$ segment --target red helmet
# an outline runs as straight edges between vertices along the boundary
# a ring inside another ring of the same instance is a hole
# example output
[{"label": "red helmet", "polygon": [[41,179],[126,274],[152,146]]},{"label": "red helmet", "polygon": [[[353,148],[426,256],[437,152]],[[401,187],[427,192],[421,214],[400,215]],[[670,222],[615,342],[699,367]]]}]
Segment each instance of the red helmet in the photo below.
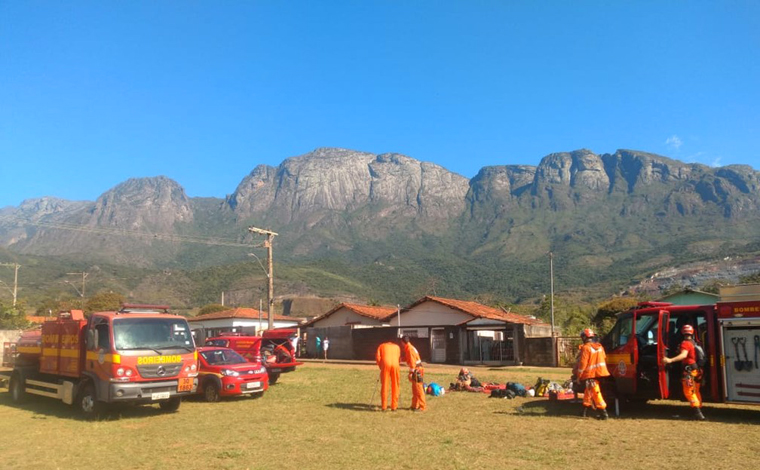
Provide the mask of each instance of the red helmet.
[{"label": "red helmet", "polygon": [[682,335],[694,335],[694,330],[693,326],[686,324],[688,325],[684,325],[681,330]]},{"label": "red helmet", "polygon": [[595,337],[595,334],[593,330],[589,328],[587,328],[582,331],[580,336],[581,336],[582,339],[591,338]]}]

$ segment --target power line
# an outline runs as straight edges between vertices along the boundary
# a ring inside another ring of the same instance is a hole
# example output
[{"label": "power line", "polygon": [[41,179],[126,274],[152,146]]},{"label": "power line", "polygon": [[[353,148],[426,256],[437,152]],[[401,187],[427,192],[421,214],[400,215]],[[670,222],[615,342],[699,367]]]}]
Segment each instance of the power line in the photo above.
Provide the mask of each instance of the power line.
[{"label": "power line", "polygon": [[98,234],[139,237],[143,238],[180,243],[195,243],[216,246],[240,247],[251,248],[251,244],[242,243],[220,238],[200,237],[196,237],[155,233],[149,233],[125,229],[110,229],[95,227],[89,227],[71,224],[59,223],[33,222],[10,216],[0,217],[0,221],[6,221],[19,223],[21,225],[25,225],[56,229]]}]

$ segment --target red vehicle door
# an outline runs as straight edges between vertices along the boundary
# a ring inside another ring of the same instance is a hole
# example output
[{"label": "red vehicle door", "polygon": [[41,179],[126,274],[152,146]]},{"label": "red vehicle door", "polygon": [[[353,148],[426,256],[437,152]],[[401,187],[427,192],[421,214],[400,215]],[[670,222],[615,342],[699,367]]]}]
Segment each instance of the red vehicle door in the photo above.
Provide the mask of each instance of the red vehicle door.
[{"label": "red vehicle door", "polygon": [[669,375],[663,362],[662,359],[668,354],[667,347],[669,336],[669,327],[670,313],[665,310],[660,310],[658,317],[658,325],[659,339],[657,345],[658,369],[658,373],[660,396],[663,399],[667,399],[669,395]]},{"label": "red vehicle door", "polygon": [[635,315],[631,313],[625,313],[620,316],[616,324],[603,341],[607,354],[607,365],[610,372],[615,381],[617,392],[623,395],[633,395],[636,391],[636,375],[638,360],[638,347],[635,335],[636,328],[635,323]]}]

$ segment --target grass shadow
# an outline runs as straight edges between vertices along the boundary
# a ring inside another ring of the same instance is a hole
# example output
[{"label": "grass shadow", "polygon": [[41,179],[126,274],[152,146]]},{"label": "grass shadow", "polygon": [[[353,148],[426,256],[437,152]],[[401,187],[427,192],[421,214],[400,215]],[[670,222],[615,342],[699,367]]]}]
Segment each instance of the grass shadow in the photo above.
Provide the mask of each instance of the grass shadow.
[{"label": "grass shadow", "polygon": [[[689,420],[693,415],[688,403],[679,404],[665,403],[625,403],[621,405],[620,416],[614,416],[614,403],[608,403],[608,410],[611,419],[628,420]],[[510,411],[499,411],[498,414],[517,414],[530,417],[545,417],[550,416],[579,417],[582,410],[582,402],[578,400],[535,400],[521,405]],[[708,421],[723,423],[735,423],[760,422],[760,410],[731,408],[721,406],[713,407],[708,404],[702,410]]]},{"label": "grass shadow", "polygon": [[[16,403],[12,401],[9,394],[0,393],[0,406],[5,406],[33,413],[32,419],[42,419],[53,418],[80,421],[87,421],[91,420],[82,415],[77,408],[57,400],[31,395],[26,398],[23,403]],[[154,406],[135,406],[115,404],[108,407],[96,421],[109,421],[123,419],[138,419],[167,413]]]},{"label": "grass shadow", "polygon": [[354,411],[375,412],[382,410],[378,405],[371,405],[364,403],[333,403],[325,405],[332,408],[350,410]]}]

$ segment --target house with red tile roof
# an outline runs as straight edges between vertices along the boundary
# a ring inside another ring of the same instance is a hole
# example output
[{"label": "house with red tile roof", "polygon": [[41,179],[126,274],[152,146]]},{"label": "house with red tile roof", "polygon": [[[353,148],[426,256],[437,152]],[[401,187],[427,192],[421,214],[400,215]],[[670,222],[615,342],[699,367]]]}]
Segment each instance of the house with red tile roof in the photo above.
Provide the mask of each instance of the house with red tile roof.
[{"label": "house with red tile roof", "polygon": [[322,328],[336,326],[364,327],[371,326],[389,326],[387,319],[397,313],[397,307],[391,306],[374,306],[346,303],[341,303],[329,311],[307,322],[304,326]]},{"label": "house with red tile roof", "polygon": [[429,346],[429,361],[434,363],[485,364],[501,365],[523,363],[526,358],[525,344],[528,338],[551,338],[551,326],[533,317],[491,307],[472,301],[467,301],[431,296],[425,296],[401,310],[400,314],[393,315],[387,320],[403,335],[419,338],[414,344],[424,349]]},{"label": "house with red tile roof", "polygon": [[[268,315],[266,311],[250,308],[233,308],[228,310],[211,313],[188,318],[192,330],[203,330],[205,337],[215,336],[224,332],[240,332],[248,334],[256,334],[268,328]],[[273,328],[296,328],[303,322],[302,318],[274,314],[273,319]]]}]

